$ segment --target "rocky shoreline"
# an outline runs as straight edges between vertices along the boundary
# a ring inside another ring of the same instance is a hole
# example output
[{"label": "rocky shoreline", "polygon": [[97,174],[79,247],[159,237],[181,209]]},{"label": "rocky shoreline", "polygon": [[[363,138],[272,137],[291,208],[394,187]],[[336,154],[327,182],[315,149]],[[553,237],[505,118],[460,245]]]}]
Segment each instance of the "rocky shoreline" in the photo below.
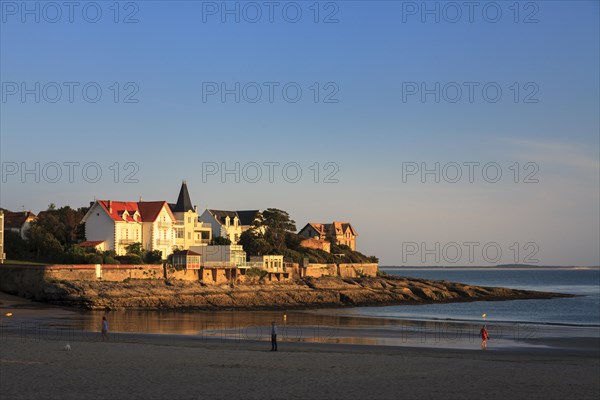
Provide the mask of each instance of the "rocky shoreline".
[{"label": "rocky shoreline", "polygon": [[261,310],[364,306],[374,306],[479,301],[490,301],[528,299],[547,299],[559,297],[573,297],[573,295],[492,287],[483,287],[451,282],[387,276],[383,277],[345,279],[337,277],[307,278],[291,282],[272,284],[258,283],[232,286],[226,285],[220,286],[204,285],[200,283],[172,280],[131,280],[127,282],[79,281],[48,282],[41,294],[34,296],[35,300],[59,305],[92,310],[123,309],[187,309],[210,310]]}]

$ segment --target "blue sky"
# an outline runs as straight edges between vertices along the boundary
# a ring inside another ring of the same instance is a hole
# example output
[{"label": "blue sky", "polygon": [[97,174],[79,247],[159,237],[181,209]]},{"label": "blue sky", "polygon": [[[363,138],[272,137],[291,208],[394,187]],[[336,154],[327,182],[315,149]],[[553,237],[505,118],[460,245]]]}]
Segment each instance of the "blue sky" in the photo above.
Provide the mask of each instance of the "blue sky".
[{"label": "blue sky", "polygon": [[[78,2],[71,23],[66,7],[59,18],[49,2],[26,2],[33,14],[24,14],[23,3],[1,1],[0,70],[2,84],[0,153],[3,169],[0,200],[2,208],[41,210],[51,203],[81,206],[96,198],[175,200],[181,180],[186,178],[197,207],[242,209],[276,207],[289,211],[299,228],[309,221],[349,220],[358,229],[358,250],[379,256],[383,264],[436,264],[434,256],[421,257],[424,248],[467,242],[496,243],[502,250],[501,262],[523,261],[533,242],[538,264],[600,265],[599,110],[599,3],[595,1],[519,2],[517,16],[513,2],[479,2],[470,21],[466,7],[456,23],[448,2],[427,2],[429,9],[439,8],[439,22],[422,8],[422,2],[364,1],[318,2],[319,22],[314,23],[315,2],[277,2],[271,24],[265,2],[227,2],[229,9],[240,8],[240,23],[230,13],[222,22],[222,2],[178,1],[120,2],[116,24],[114,2]],[[207,162],[233,169],[236,162],[261,164],[263,175],[256,183],[202,174]],[[408,164],[445,167],[454,162],[462,166],[463,178],[456,183],[415,175],[401,177]],[[490,184],[477,168],[473,184],[464,176],[468,162],[499,163],[503,179]],[[236,104],[234,95],[207,94],[213,83],[233,89],[237,81],[248,90]],[[88,162],[100,166],[103,177],[93,184],[83,179],[80,167]],[[280,166],[290,163],[302,169],[302,178],[293,184],[282,175]],[[439,82],[439,103],[434,95],[406,94],[410,86],[433,88]],[[282,89],[286,84],[293,89],[299,87],[303,92],[298,102],[286,101]],[[81,89],[87,84],[91,93],[98,86],[103,92],[96,103],[87,101]],[[134,183],[123,181],[127,162],[138,165]],[[323,182],[328,161],[336,164],[335,183]],[[279,162],[272,184],[266,177],[268,162]],[[50,183],[54,175],[51,162],[64,166],[62,178]],[[34,173],[21,177],[22,166],[33,169],[40,162],[39,183]],[[71,183],[64,163],[80,162]],[[39,103],[33,93],[21,98],[23,84],[33,92],[40,81]],[[419,253],[407,256],[407,243],[419,243]],[[263,13],[257,23],[248,22],[253,16],[257,5]],[[73,102],[69,101],[66,82],[74,82]],[[469,101],[466,82],[474,82],[473,102]],[[253,104],[255,86],[262,87],[262,98]],[[477,249],[474,264],[489,264]],[[273,102],[268,101],[267,82],[275,87]],[[522,182],[529,172],[539,183]],[[314,163],[319,163],[318,183],[314,182]],[[114,183],[114,162],[122,172]],[[303,12],[298,22],[291,23],[297,9]],[[492,102],[497,87],[503,91],[497,102]],[[133,92],[134,103],[124,102],[124,96]],[[102,13],[97,23],[91,23],[98,8]],[[123,23],[126,16],[137,19],[137,23]],[[515,162],[521,174],[514,183]],[[442,265],[453,256],[441,254]],[[338,23],[323,23],[328,15]],[[481,88],[490,87],[487,100]],[[514,242],[521,250],[515,259]],[[335,102],[323,102],[328,93]],[[465,255],[458,264],[470,264]],[[57,99],[56,84],[63,90]],[[313,99],[318,86],[319,102]]]}]

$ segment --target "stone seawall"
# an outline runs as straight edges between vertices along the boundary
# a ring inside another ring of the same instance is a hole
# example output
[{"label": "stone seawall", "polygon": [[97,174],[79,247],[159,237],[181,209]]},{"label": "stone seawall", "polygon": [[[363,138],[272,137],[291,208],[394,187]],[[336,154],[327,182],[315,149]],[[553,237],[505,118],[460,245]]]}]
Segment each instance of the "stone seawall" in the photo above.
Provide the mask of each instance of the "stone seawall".
[{"label": "stone seawall", "polygon": [[208,285],[196,280],[198,271],[178,271],[191,280],[163,279],[134,279],[121,282],[102,280],[64,280],[48,279],[48,276],[59,276],[68,272],[85,277],[97,272],[94,266],[83,268],[57,268],[63,272],[28,267],[8,268],[3,265],[0,269],[0,290],[39,301],[86,309],[189,309],[212,310],[236,309],[241,310],[359,306],[371,306],[427,303],[527,299],[541,299],[572,296],[562,294],[498,288],[482,287],[444,281],[431,281],[400,277],[378,277],[344,278],[334,276],[316,278],[308,277],[282,282],[264,282],[230,285]]}]

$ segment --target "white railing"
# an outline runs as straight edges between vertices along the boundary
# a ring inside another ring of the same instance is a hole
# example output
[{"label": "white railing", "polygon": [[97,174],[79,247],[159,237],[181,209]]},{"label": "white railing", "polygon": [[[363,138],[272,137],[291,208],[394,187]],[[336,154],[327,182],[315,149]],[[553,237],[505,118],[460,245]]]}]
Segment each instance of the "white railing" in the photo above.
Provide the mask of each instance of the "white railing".
[{"label": "white railing", "polygon": [[236,267],[235,263],[233,262],[225,262],[216,261],[212,262],[201,262],[201,266],[204,267]]}]

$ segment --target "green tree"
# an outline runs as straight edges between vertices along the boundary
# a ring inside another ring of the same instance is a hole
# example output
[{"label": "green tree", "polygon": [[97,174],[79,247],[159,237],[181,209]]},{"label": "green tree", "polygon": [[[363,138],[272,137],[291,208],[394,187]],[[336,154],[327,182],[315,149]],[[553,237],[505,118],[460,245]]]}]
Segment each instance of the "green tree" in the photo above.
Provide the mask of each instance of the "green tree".
[{"label": "green tree", "polygon": [[238,243],[243,246],[244,251],[246,252],[248,256],[258,256],[263,255],[270,254],[272,247],[269,243],[265,238],[263,234],[256,232],[252,230],[247,230],[240,235],[240,239]]},{"label": "green tree", "polygon": [[295,221],[292,220],[287,212],[285,211],[274,208],[269,208],[262,212],[262,221],[260,226],[263,226],[273,230],[282,231],[295,232],[296,230]]},{"label": "green tree", "polygon": [[63,247],[57,238],[51,233],[45,230],[44,227],[33,223],[27,231],[27,235],[29,242],[30,249],[35,256],[40,260],[56,261],[62,258],[64,251]]},{"label": "green tree", "polygon": [[231,244],[231,240],[229,238],[220,236],[216,236],[218,237],[213,237],[213,238],[210,243],[212,245],[229,245]]},{"label": "green tree", "polygon": [[140,257],[142,257],[144,251],[142,245],[142,243],[138,242],[126,246],[126,251],[128,255],[136,255]]},{"label": "green tree", "polygon": [[149,264],[161,264],[162,260],[162,251],[158,250],[154,250],[152,251],[148,251],[144,253],[144,257],[143,258],[144,262],[148,263]]},{"label": "green tree", "polygon": [[23,239],[19,233],[12,231],[5,231],[4,241],[5,251],[7,258],[11,259],[20,260],[25,260],[28,255],[28,246],[27,242]]}]

